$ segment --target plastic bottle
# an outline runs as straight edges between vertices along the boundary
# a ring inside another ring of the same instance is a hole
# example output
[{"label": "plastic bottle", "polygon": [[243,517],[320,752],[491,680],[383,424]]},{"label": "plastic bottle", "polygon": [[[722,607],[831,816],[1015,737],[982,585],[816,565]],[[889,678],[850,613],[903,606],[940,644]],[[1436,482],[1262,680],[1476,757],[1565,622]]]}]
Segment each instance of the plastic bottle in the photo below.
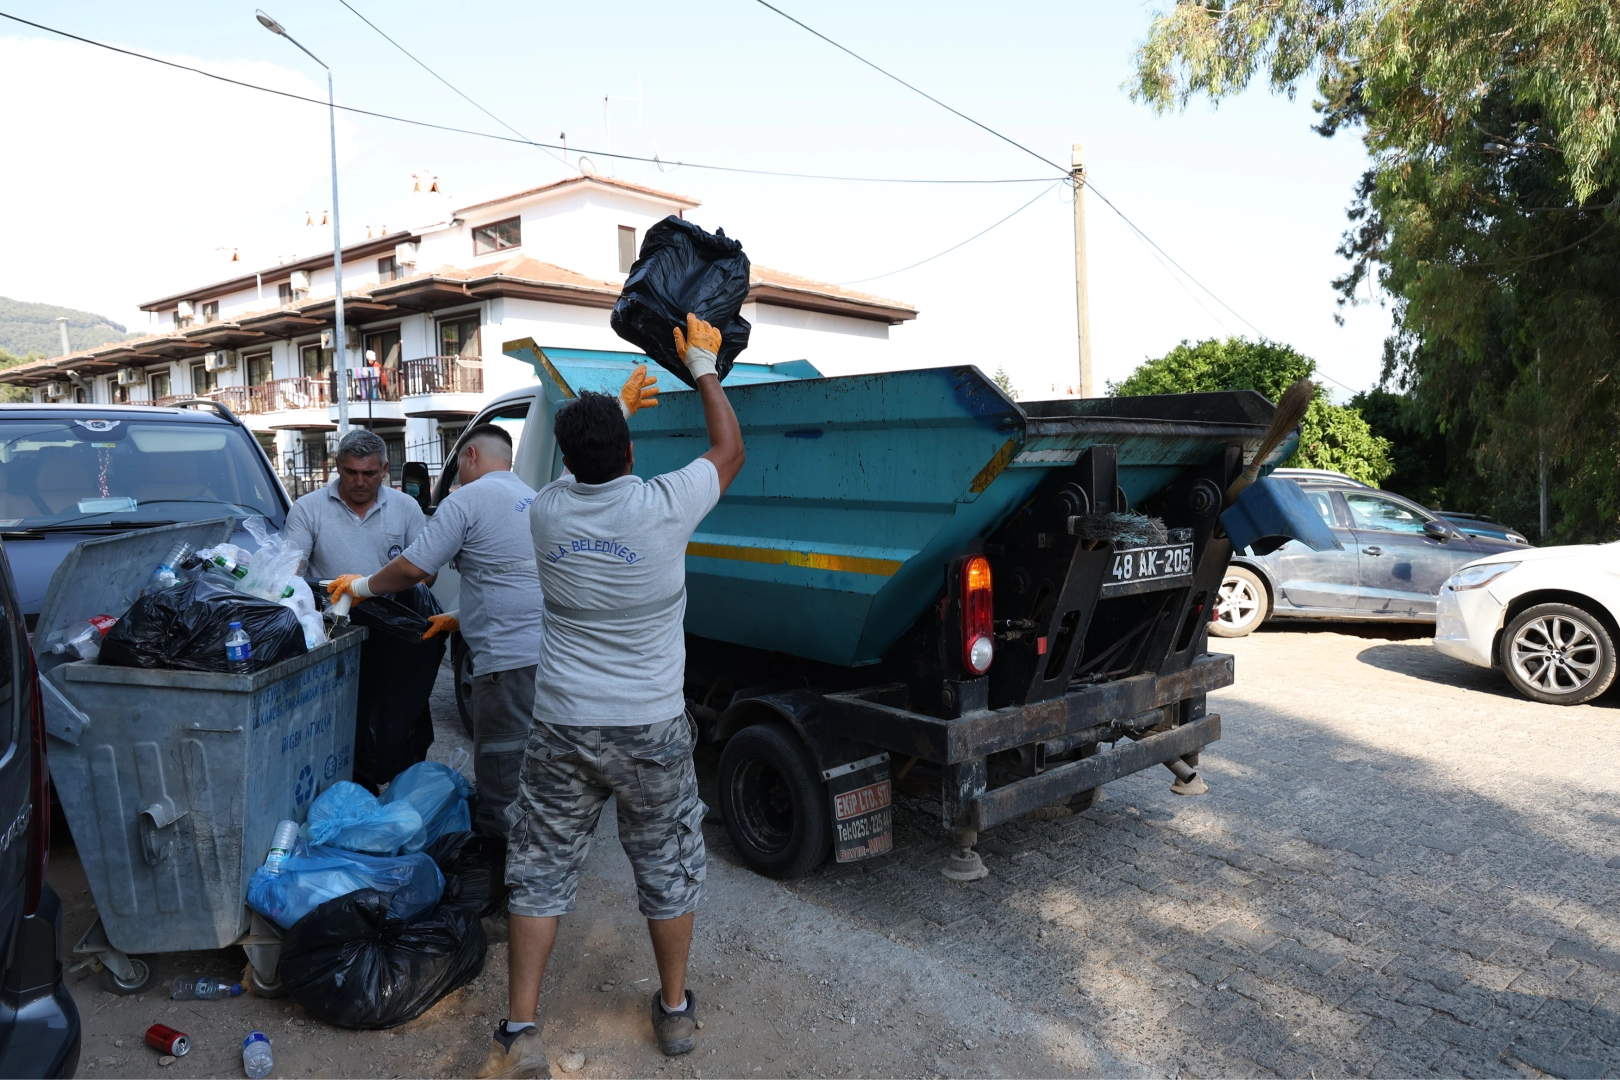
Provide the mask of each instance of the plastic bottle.
[{"label": "plastic bottle", "polygon": [[269,1075],[273,1068],[273,1058],[269,1038],[263,1033],[254,1029],[243,1041],[243,1067],[246,1075],[254,1080],[260,1080]]},{"label": "plastic bottle", "polygon": [[176,544],[167,557],[154,571],[141,593],[142,597],[149,596],[175,586],[179,582],[178,569],[192,552],[192,545],[183,541]]},{"label": "plastic bottle", "polygon": [[249,669],[249,662],[252,657],[252,648],[250,638],[242,628],[240,622],[233,621],[229,625],[230,632],[225,641],[226,659],[232,671],[245,674]]},{"label": "plastic bottle", "polygon": [[172,981],[170,990],[171,1000],[188,1000],[192,999],[213,1000],[241,995],[244,989],[240,983],[233,984],[209,978],[193,978],[186,976],[179,976]]},{"label": "plastic bottle", "polygon": [[292,852],[295,841],[298,835],[299,827],[297,823],[289,820],[284,820],[278,824],[273,837],[269,853],[264,865],[265,870],[271,874],[280,874],[283,860]]},{"label": "plastic bottle", "polygon": [[118,620],[110,615],[97,615],[72,624],[63,631],[63,640],[51,646],[51,653],[61,655],[65,654],[81,660],[95,659],[98,655],[103,637]]}]

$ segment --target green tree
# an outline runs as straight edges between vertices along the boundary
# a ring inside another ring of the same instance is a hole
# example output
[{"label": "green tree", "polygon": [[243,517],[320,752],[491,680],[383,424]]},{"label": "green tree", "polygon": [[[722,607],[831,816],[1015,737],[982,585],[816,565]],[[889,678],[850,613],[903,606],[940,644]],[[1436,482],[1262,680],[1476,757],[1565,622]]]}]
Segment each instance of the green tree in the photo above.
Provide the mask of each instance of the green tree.
[{"label": "green tree", "polygon": [[[1111,394],[1123,396],[1226,390],[1253,389],[1275,402],[1292,383],[1315,374],[1315,362],[1285,344],[1232,337],[1225,340],[1209,339],[1193,344],[1184,341],[1161,358],[1146,361],[1122,382],[1108,385]],[[1389,440],[1374,434],[1357,408],[1331,405],[1320,385],[1302,424],[1299,447],[1285,465],[1337,470],[1376,487],[1394,471]]]},{"label": "green tree", "polygon": [[1398,425],[1441,441],[1447,474],[1431,486],[1451,504],[1489,511],[1524,528],[1533,528],[1536,479],[1544,458],[1551,479],[1555,540],[1604,540],[1620,536],[1620,229],[1620,10],[1618,5],[1572,0],[1235,0],[1178,4],[1155,20],[1137,58],[1133,94],[1161,110],[1181,108],[1195,95],[1218,101],[1242,90],[1263,71],[1273,89],[1293,95],[1302,81],[1315,78],[1322,135],[1358,129],[1372,159],[1349,208],[1351,225],[1339,250],[1351,263],[1337,284],[1346,303],[1379,288],[1391,299],[1396,328],[1386,350],[1384,383],[1408,397],[1415,411]]},{"label": "green tree", "polygon": [[1010,376],[1005,370],[1004,366],[999,363],[997,369],[993,376],[993,382],[1010,398],[1016,399],[1016,393]]}]

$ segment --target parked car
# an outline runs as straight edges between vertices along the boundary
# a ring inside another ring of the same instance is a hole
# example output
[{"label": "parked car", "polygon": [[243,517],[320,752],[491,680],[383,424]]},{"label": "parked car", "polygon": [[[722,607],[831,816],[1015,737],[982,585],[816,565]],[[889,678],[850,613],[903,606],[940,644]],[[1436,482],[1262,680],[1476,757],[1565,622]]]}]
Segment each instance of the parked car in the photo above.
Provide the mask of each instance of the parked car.
[{"label": "parked car", "polygon": [[1472,536],[1481,536],[1510,542],[1522,546],[1529,546],[1528,539],[1521,533],[1487,515],[1446,510],[1436,511],[1445,520]]},{"label": "parked car", "polygon": [[62,901],[44,878],[50,843],[50,804],[43,705],[35,666],[11,571],[0,566],[0,726],[0,896],[0,1077],[61,1077],[75,1074],[81,1048],[81,1020],[65,984],[63,966],[64,918]]},{"label": "parked car", "polygon": [[1469,563],[1444,583],[1439,595],[1434,646],[1443,653],[1479,666],[1500,668],[1512,686],[1525,697],[1544,703],[1574,706],[1594,699],[1610,688],[1616,675],[1616,641],[1620,639],[1620,542],[1603,545],[1563,546],[1505,552]]},{"label": "parked car", "polygon": [[1327,473],[1325,478],[1299,480],[1302,470],[1276,470],[1278,475],[1296,479],[1344,549],[1318,552],[1295,540],[1263,556],[1249,550],[1236,553],[1223,580],[1210,632],[1221,637],[1246,636],[1271,616],[1359,620],[1433,621],[1440,585],[1464,564],[1501,551],[1525,552],[1523,545],[1483,536],[1472,536],[1409,499]]},{"label": "parked car", "polygon": [[1335,484],[1372,490],[1371,486],[1346,474],[1329,470],[1302,468],[1278,468],[1271,475],[1280,478],[1292,479],[1300,483],[1318,483]]},{"label": "parked car", "polygon": [[[279,531],[291,504],[259,441],[223,405],[200,399],[201,408],[94,405],[0,405],[0,533],[19,593],[16,600],[32,628],[54,571],[74,545],[87,538],[184,521],[262,515]],[[236,542],[251,549],[257,545],[243,533]]]}]

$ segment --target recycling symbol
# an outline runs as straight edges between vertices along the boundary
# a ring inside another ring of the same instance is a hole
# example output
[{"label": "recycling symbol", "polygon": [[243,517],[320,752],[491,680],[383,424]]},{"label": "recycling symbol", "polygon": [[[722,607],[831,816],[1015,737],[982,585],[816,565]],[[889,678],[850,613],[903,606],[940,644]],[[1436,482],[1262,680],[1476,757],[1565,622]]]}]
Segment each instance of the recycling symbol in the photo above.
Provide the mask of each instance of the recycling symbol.
[{"label": "recycling symbol", "polygon": [[295,804],[301,806],[313,796],[315,784],[314,772],[311,765],[306,764],[299,773],[295,787]]}]

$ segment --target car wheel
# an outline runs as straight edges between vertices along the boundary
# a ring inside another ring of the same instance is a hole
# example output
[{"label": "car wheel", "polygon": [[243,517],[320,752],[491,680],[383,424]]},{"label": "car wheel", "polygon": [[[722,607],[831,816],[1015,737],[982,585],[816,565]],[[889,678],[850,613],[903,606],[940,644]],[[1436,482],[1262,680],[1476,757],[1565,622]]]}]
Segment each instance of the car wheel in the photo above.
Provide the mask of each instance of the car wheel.
[{"label": "car wheel", "polygon": [[1246,636],[1264,622],[1269,613],[1269,597],[1264,584],[1258,576],[1244,567],[1234,566],[1228,569],[1218,592],[1214,617],[1210,625],[1210,633],[1218,637],[1231,638]]},{"label": "car wheel", "polygon": [[138,957],[132,956],[128,958],[133,970],[132,978],[128,980],[121,979],[111,968],[104,965],[101,972],[101,982],[104,989],[112,994],[120,996],[131,996],[143,993],[154,984],[156,977],[156,970],[149,962]]},{"label": "car wheel", "polygon": [[472,669],[470,651],[465,645],[459,643],[459,635],[452,649],[455,698],[461,722],[468,739],[475,739],[471,710],[472,684]]},{"label": "car wheel", "polygon": [[783,724],[767,723],[746,727],[726,742],[719,767],[719,798],[728,832],[743,858],[755,870],[767,876],[784,880],[800,877],[824,861],[831,848],[832,838],[826,789],[807,747],[792,729]]},{"label": "car wheel", "polygon": [[1514,618],[1500,636],[1499,661],[1513,687],[1530,700],[1559,705],[1577,705],[1594,699],[1605,692],[1614,681],[1616,668],[1615,649],[1612,637],[1602,622],[1586,611],[1566,604],[1549,603],[1530,607]]}]

